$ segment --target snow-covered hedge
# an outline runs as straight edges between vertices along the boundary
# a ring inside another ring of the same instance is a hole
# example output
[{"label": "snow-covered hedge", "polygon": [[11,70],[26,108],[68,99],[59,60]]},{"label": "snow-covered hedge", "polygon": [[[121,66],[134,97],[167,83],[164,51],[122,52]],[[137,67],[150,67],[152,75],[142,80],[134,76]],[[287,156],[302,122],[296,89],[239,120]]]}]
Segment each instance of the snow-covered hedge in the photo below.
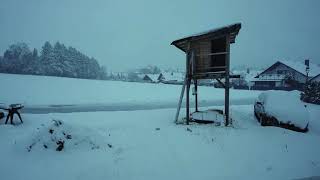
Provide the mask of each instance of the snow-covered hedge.
[{"label": "snow-covered hedge", "polygon": [[274,117],[280,122],[287,124],[292,124],[301,128],[305,128],[308,124],[309,120],[309,114],[305,103],[302,102],[299,97],[300,97],[300,92],[295,90],[296,91],[267,91],[260,94],[258,98],[258,101],[263,103],[264,108],[265,112],[268,116],[272,116]]}]

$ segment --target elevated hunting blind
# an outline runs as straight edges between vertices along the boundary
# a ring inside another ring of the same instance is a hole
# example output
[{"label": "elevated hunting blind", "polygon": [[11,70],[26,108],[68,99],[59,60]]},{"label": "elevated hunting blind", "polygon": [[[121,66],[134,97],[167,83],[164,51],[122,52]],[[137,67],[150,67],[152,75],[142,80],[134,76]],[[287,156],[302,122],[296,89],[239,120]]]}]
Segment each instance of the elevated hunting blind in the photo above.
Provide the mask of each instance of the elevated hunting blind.
[{"label": "elevated hunting blind", "polygon": [[[175,46],[181,50],[186,53],[186,74],[184,84],[181,93],[178,107],[175,121],[177,122],[185,89],[186,89],[186,123],[189,124],[190,117],[189,102],[189,94],[191,82],[193,82],[195,87],[195,105],[196,113],[198,110],[198,101],[197,92],[198,80],[205,79],[216,79],[225,89],[225,109],[224,113],[225,117],[225,125],[227,126],[229,123],[229,91],[230,83],[229,78],[238,78],[239,76],[234,75],[230,75],[230,44],[234,43],[237,35],[241,27],[240,23],[239,23],[211,30],[201,33],[193,35],[180,39],[174,41],[170,44]],[[222,83],[221,79],[225,79],[225,83]]]}]

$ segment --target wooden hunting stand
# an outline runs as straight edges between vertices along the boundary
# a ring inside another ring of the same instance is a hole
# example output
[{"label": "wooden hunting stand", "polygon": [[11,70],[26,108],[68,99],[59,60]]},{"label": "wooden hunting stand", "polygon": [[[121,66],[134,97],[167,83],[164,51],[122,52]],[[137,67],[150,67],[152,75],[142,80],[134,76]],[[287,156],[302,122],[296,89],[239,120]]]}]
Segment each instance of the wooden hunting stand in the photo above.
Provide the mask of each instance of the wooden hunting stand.
[{"label": "wooden hunting stand", "polygon": [[[229,96],[230,78],[240,78],[236,75],[230,75],[230,44],[235,42],[235,39],[241,27],[240,23],[231,25],[215,29],[202,33],[197,34],[174,41],[170,44],[175,46],[181,50],[186,53],[186,74],[184,84],[181,93],[175,120],[177,123],[185,89],[186,91],[186,123],[189,124],[190,118],[189,93],[192,80],[194,84],[195,103],[195,107],[196,113],[198,110],[198,94],[197,92],[198,80],[205,79],[216,79],[220,83],[221,83],[225,90],[225,108],[224,112],[225,116],[225,125],[228,126],[229,124]],[[222,82],[221,79],[225,79],[225,83]]]}]

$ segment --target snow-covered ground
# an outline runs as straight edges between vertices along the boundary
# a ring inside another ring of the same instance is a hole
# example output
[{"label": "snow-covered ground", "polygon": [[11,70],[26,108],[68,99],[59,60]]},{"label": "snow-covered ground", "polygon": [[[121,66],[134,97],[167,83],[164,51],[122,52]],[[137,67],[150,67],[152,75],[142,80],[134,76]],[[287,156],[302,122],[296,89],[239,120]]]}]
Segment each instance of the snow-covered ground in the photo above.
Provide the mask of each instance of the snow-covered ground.
[{"label": "snow-covered ground", "polygon": [[[181,85],[156,84],[127,82],[90,80],[40,76],[22,75],[0,74],[1,94],[0,99],[0,103],[4,103],[8,104],[15,103],[22,103],[26,106],[25,111],[34,113],[53,112],[70,112],[97,111],[102,110],[106,111],[123,110],[151,109],[166,108],[173,108],[177,106],[178,100],[181,90]],[[224,101],[224,90],[211,87],[199,87],[199,105],[203,106],[216,105],[223,105]],[[251,104],[259,94],[259,91],[231,90],[230,95],[230,100],[232,104]]]},{"label": "snow-covered ground", "polygon": [[[49,114],[23,114],[25,124],[16,126],[4,125],[1,121],[0,130],[1,153],[0,170],[0,177],[7,180],[42,179],[52,180],[61,179],[122,179],[126,180],[131,179],[224,179],[228,178],[235,179],[290,179],[314,176],[320,175],[320,143],[319,145],[320,132],[312,130],[305,134],[275,127],[260,127],[253,115],[253,107],[249,105],[238,105],[232,107],[232,116],[234,120],[234,128],[219,127],[210,125],[174,125],[173,120],[175,109],[128,111]],[[59,138],[65,141],[64,149],[60,152],[56,151],[57,146],[55,142]],[[53,119],[63,121],[62,125],[55,128]],[[315,111],[320,112],[320,108],[315,106]],[[70,135],[71,139],[67,139],[65,135]],[[54,130],[51,135],[50,129]],[[312,122],[310,127],[314,127]]]},{"label": "snow-covered ground", "polygon": [[[164,106],[159,109],[148,110],[144,109],[144,103],[148,105],[172,103],[176,105],[180,90],[180,86],[157,84],[147,84],[70,79],[66,78],[42,77],[0,74],[0,83],[7,86],[1,86],[1,101],[5,103],[24,102],[27,106],[37,106],[82,105],[84,109],[93,104],[106,104],[118,111],[86,112],[37,114],[21,113],[24,123],[13,126],[4,124],[4,119],[0,120],[0,152],[1,156],[0,167],[0,179],[10,180],[41,179],[53,180],[122,179],[220,179],[292,179],[316,176],[320,177],[320,140],[320,106],[308,104],[309,120],[309,133],[300,133],[276,127],[261,127],[254,117],[253,108],[253,101],[260,93],[256,91],[231,91],[232,100],[231,115],[233,122],[233,127],[193,124],[188,126],[173,124],[176,109]],[[222,90],[206,87],[200,87],[200,96],[202,101],[210,99],[223,102]],[[131,111],[119,111],[123,107],[128,104],[135,105],[141,105],[141,110]],[[222,106],[201,107],[202,110],[213,108],[223,109],[223,105]],[[122,103],[118,110],[113,104]],[[184,108],[180,114],[185,115]],[[61,106],[62,110],[69,106]]]}]

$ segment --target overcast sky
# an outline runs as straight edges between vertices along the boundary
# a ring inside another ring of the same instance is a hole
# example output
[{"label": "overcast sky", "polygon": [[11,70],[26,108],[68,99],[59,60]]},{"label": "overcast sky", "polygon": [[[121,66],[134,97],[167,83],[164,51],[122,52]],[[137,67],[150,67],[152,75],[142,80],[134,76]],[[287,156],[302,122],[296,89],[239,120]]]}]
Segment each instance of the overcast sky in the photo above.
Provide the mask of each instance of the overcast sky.
[{"label": "overcast sky", "polygon": [[185,61],[183,52],[169,44],[174,40],[187,35],[238,22],[243,24],[235,43],[231,48],[231,66],[243,65],[254,66],[262,66],[269,65],[279,59],[294,60],[302,60],[309,57],[312,62],[320,63],[320,19],[320,0],[242,0],[222,1],[208,0],[131,0],[125,1],[117,0],[113,1],[101,0],[0,0],[0,53],[2,54],[9,45],[16,42],[26,42],[31,48],[35,47],[40,49],[44,42],[48,40],[52,43],[59,41],[66,45],[75,47],[89,56],[95,57],[101,64],[106,66],[108,70],[120,71],[149,64],[156,65],[163,67],[183,68]]}]

